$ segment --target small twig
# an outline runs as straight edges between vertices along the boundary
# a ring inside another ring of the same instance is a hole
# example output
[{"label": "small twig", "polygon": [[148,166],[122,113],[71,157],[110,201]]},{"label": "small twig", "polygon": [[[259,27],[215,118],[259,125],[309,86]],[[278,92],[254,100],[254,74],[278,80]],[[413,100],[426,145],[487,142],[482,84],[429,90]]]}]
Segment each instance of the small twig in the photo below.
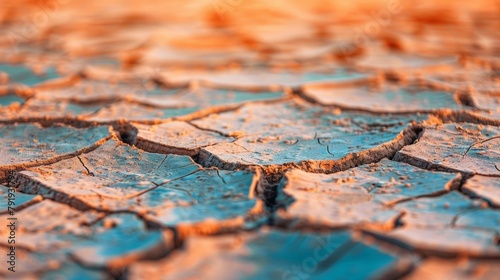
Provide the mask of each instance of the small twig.
[{"label": "small twig", "polygon": [[494,165],[495,169],[500,172],[500,167],[499,169],[495,163]]},{"label": "small twig", "polygon": [[466,151],[463,155],[464,158],[472,148],[473,146],[485,143],[486,142],[496,139],[500,139],[500,135],[498,135],[487,139],[476,142],[472,144],[468,147]]}]

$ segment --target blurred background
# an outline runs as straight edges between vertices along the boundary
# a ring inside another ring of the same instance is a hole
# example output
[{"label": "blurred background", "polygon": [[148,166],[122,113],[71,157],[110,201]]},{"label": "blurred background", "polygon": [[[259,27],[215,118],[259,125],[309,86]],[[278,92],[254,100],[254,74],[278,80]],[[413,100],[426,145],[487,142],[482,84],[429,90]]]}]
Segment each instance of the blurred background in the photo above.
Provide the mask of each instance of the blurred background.
[{"label": "blurred background", "polygon": [[500,53],[499,35],[500,31],[500,2],[495,0],[457,1],[375,0],[371,1],[357,0],[348,1],[322,0],[301,1],[297,0],[255,1],[233,0],[169,1],[155,0],[141,1],[63,0],[24,0],[20,1],[3,1],[0,10],[0,59],[5,60],[29,60],[47,63],[57,63],[71,59],[88,61],[89,58],[112,59],[123,69],[144,65],[166,67],[233,67],[262,66],[294,68],[309,67],[327,62],[344,62],[348,59],[391,51],[422,55],[470,55],[490,61]]}]

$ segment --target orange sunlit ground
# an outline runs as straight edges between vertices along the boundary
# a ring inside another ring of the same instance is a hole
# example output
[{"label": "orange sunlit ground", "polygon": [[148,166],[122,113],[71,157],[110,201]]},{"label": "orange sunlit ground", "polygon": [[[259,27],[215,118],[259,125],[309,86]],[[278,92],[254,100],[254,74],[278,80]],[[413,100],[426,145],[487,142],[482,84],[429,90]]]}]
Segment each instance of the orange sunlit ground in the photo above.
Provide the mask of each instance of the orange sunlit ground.
[{"label": "orange sunlit ground", "polygon": [[500,2],[492,0],[461,1],[401,0],[310,0],[205,0],[201,1],[5,0],[0,5],[0,236],[1,258],[0,279],[443,279],[498,279],[500,266]]}]

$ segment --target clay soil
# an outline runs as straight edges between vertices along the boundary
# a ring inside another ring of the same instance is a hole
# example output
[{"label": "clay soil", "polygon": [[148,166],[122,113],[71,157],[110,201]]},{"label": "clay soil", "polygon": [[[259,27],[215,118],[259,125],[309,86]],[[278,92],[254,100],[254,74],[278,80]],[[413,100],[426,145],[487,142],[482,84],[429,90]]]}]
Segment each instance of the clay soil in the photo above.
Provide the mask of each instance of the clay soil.
[{"label": "clay soil", "polygon": [[265,1],[223,0],[181,1],[19,0],[0,4],[0,279],[499,279],[500,259],[500,2],[491,0],[462,1],[362,0]]}]

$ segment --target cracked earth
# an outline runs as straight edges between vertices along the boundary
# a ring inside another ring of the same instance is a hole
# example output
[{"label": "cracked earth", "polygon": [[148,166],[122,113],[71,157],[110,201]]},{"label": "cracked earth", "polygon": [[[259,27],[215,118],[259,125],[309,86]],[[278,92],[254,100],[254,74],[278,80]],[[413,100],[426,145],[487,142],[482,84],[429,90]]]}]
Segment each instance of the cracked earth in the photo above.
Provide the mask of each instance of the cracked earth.
[{"label": "cracked earth", "polygon": [[[0,241],[2,252],[1,279],[453,279],[497,279],[500,268],[500,7],[498,1],[381,1],[344,3],[337,1],[200,1],[188,3],[150,0],[138,5],[99,1],[41,0],[3,3],[0,12]],[[6,269],[6,255],[13,244],[9,243],[9,189],[15,189],[16,253],[15,273]]]}]

